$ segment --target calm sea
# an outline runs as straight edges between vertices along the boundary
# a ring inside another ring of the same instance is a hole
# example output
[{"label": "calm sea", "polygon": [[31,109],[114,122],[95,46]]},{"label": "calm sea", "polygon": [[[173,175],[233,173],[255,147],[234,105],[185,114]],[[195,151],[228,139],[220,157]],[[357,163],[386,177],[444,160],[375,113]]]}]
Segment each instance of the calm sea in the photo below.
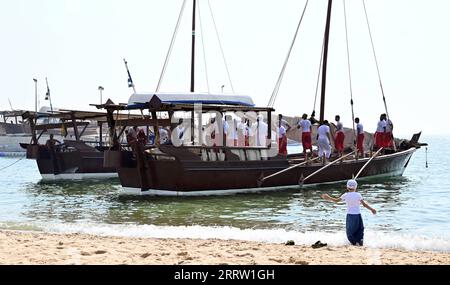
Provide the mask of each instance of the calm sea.
[{"label": "calm sea", "polygon": [[[120,183],[116,180],[81,182],[69,182],[47,183],[42,182],[35,162],[25,159],[0,172],[0,229],[32,230],[54,232],[74,232],[118,236],[173,238],[200,238],[233,239],[280,243],[293,239],[298,244],[311,244],[318,240],[334,245],[347,245],[345,234],[345,206],[330,204],[320,199],[320,194],[327,193],[338,195],[346,185],[338,184],[281,192],[214,197],[190,198],[169,198],[122,196]],[[450,138],[442,136],[423,137],[423,142],[428,142],[428,168],[426,168],[426,153],[425,148],[418,151],[414,156],[404,176],[399,178],[371,180],[363,183],[359,191],[368,202],[380,212],[375,217],[364,208],[363,213],[366,229],[366,246],[372,247],[432,250],[450,252]],[[17,158],[0,158],[0,169],[17,161]]]}]

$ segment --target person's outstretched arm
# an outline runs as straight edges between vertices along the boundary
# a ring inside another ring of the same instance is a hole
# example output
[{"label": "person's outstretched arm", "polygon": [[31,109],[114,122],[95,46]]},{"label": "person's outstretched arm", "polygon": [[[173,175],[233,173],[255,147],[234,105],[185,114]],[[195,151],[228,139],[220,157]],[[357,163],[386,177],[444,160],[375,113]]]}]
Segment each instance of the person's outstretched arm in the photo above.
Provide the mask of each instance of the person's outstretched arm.
[{"label": "person's outstretched arm", "polygon": [[366,208],[371,211],[375,216],[376,214],[378,212],[367,203],[363,200],[361,200],[361,204]]},{"label": "person's outstretched arm", "polygon": [[323,197],[322,198],[326,200],[331,202],[338,203],[342,201],[342,199],[340,198],[336,198],[329,196],[331,195],[325,194],[321,196]]}]

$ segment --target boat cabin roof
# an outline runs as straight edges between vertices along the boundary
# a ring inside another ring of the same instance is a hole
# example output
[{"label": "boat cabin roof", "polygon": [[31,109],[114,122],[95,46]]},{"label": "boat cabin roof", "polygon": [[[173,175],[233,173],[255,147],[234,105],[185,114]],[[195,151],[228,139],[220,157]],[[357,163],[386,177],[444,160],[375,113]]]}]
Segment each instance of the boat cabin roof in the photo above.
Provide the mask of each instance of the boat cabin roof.
[{"label": "boat cabin roof", "polygon": [[255,105],[251,97],[244,95],[218,94],[200,93],[144,93],[140,94],[133,94],[130,98],[128,102],[128,107],[130,108],[144,106],[149,102],[156,96],[164,104],[175,104],[173,105],[186,104],[190,105],[194,104],[215,105],[224,105],[241,106],[254,107]]},{"label": "boat cabin roof", "polygon": [[197,109],[200,103],[203,111],[217,111],[221,112],[234,111],[245,111],[243,112],[253,111],[257,112],[264,111],[274,111],[274,108],[262,107],[255,107],[250,96],[228,95],[218,95],[194,93],[190,93],[188,94],[135,94],[131,96],[128,104],[115,104],[110,100],[101,105],[91,105],[100,109],[115,110],[142,110],[147,109],[151,111],[192,111]]}]

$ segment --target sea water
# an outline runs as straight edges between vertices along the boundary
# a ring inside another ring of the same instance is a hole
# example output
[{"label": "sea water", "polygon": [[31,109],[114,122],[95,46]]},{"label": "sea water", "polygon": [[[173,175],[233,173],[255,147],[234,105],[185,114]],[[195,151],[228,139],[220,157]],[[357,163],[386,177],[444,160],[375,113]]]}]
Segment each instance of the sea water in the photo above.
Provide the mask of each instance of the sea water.
[{"label": "sea water", "polygon": [[[325,193],[337,196],[346,188],[342,183],[328,185],[305,187],[301,189],[278,192],[224,196],[171,198],[127,196],[121,195],[121,187],[118,180],[42,182],[35,161],[16,158],[0,158],[0,229],[29,230],[64,233],[84,233],[113,236],[169,238],[228,239],[245,240],[272,243],[283,243],[292,239],[298,244],[308,245],[320,240],[336,246],[348,244],[345,234],[345,205],[335,205],[323,200],[319,197]],[[424,137],[423,141],[429,143],[428,152],[423,148],[415,153],[403,177],[384,179],[372,179],[360,183],[359,191],[367,202],[379,211],[375,217],[367,209],[362,209],[366,230],[365,242],[367,247],[442,251],[450,252],[450,138],[443,136]],[[428,157],[428,168],[426,168],[426,157]]]}]

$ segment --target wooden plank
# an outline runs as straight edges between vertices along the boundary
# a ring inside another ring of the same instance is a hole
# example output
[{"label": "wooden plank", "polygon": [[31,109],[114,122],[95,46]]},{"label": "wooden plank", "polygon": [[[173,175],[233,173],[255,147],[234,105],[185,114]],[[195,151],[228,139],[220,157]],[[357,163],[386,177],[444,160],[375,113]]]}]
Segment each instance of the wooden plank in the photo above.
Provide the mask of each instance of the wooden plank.
[{"label": "wooden plank", "polygon": [[142,126],[140,127],[147,126],[155,126],[159,125],[164,126],[171,126],[172,124],[171,120],[167,119],[157,119],[159,120],[151,119],[143,119],[142,118],[138,119],[116,120],[116,125],[117,127],[132,126]]},{"label": "wooden plank", "polygon": [[[73,127],[74,124],[72,123],[59,123],[55,124],[44,124],[36,125],[34,128],[34,130],[43,130],[58,129],[62,128],[64,125],[67,129],[67,127]],[[87,122],[77,122],[76,125],[79,126],[86,126],[90,124]]]}]

